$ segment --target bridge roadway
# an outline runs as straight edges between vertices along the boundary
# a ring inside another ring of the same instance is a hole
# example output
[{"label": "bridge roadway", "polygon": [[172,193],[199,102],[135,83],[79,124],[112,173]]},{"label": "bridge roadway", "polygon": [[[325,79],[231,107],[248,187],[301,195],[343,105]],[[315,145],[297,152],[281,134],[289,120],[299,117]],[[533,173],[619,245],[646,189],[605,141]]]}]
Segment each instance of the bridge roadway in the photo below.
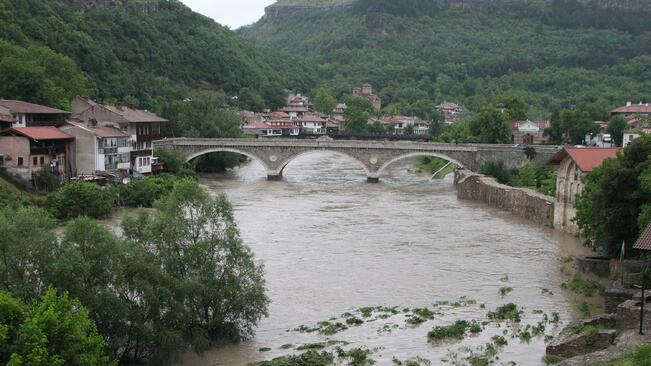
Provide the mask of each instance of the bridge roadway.
[{"label": "bridge roadway", "polygon": [[[312,140],[290,139],[217,139],[195,138],[170,138],[153,142],[154,149],[168,149],[180,153],[187,162],[201,155],[216,152],[229,152],[241,154],[259,162],[265,169],[269,180],[281,180],[284,169],[290,162],[300,156],[319,151],[327,151],[350,157],[360,164],[366,173],[368,182],[376,183],[385,168],[396,161],[413,156],[435,156],[451,162],[457,166],[477,172],[486,161],[502,161],[509,167],[519,167],[528,161],[522,146],[506,145],[472,144],[451,144],[401,141],[395,142],[316,139]],[[534,146],[537,153],[534,161],[546,162],[559,150],[556,146]]]}]

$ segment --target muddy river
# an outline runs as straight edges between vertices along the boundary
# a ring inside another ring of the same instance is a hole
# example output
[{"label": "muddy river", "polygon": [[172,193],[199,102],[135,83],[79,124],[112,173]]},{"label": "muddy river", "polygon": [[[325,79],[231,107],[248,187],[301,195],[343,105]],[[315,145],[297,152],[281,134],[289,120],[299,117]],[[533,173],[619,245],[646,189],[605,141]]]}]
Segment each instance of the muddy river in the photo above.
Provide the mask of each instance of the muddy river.
[{"label": "muddy river", "polygon": [[[389,168],[378,184],[368,184],[363,170],[352,160],[329,153],[316,153],[296,159],[285,169],[283,182],[268,182],[262,167],[253,162],[222,175],[203,176],[200,182],[213,192],[224,192],[232,202],[243,240],[266,267],[266,279],[270,300],[269,317],[261,322],[253,339],[234,345],[224,345],[199,355],[188,353],[183,356],[182,365],[241,365],[297,352],[301,345],[328,341],[343,348],[366,347],[378,365],[391,365],[393,358],[404,360],[419,357],[430,360],[432,365],[449,364],[464,358],[470,352],[477,352],[496,335],[504,335],[509,345],[500,348],[497,364],[542,365],[546,336],[552,336],[566,323],[576,316],[568,299],[561,289],[562,276],[559,270],[565,257],[586,252],[575,238],[528,222],[477,203],[457,199],[451,176],[439,181],[430,181],[426,175],[413,173],[414,161],[401,161]],[[520,327],[539,324],[545,315],[550,319],[555,312],[560,319],[558,323],[547,322],[543,333],[526,341],[517,336],[518,326],[486,322],[479,334],[466,336],[462,341],[428,342],[427,334],[434,326],[448,325],[457,320],[487,321],[487,312],[507,303],[515,303],[523,312]],[[344,313],[351,313],[364,322],[333,334],[294,330],[313,327],[320,321],[345,322]],[[436,315],[419,325],[407,324],[411,312],[402,309],[431,308]],[[360,307],[392,307],[374,312],[365,318],[359,311]],[[501,288],[512,288],[507,294],[500,294]]]}]

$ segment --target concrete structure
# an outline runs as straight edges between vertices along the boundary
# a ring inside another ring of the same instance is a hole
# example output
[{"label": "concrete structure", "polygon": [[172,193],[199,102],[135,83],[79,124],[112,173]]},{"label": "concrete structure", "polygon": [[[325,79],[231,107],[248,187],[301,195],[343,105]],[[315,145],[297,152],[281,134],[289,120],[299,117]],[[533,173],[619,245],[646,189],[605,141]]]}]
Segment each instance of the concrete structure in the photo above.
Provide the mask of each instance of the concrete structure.
[{"label": "concrete structure", "polygon": [[0,153],[3,157],[2,165],[10,173],[20,177],[25,180],[31,180],[33,174],[43,169],[48,169],[55,174],[71,174],[71,168],[69,146],[74,137],[63,132],[54,127],[25,127],[13,128],[0,132]]},{"label": "concrete structure", "polygon": [[99,172],[109,172],[124,171],[126,175],[131,167],[131,160],[130,155],[132,147],[131,138],[128,134],[118,129],[111,127],[88,126],[80,122],[73,121],[69,121],[67,125],[60,129],[75,137],[75,141],[71,149],[73,165],[73,171],[75,175],[93,175]]},{"label": "concrete structure", "polygon": [[[350,157],[357,161],[365,171],[369,182],[378,182],[381,174],[386,167],[392,163],[408,157],[426,155],[439,157],[448,160],[457,166],[476,171],[487,161],[504,161],[508,166],[515,167],[522,166],[528,161],[522,149],[511,145],[451,144],[442,144],[411,142],[359,141],[348,141],[325,139],[311,140],[269,139],[218,139],[174,138],[154,142],[154,147],[178,151],[188,161],[202,155],[214,152],[232,152],[241,154],[259,162],[265,169],[270,180],[281,180],[284,169],[294,158],[317,151],[329,151]],[[547,162],[558,150],[551,146],[538,146],[536,160]]]},{"label": "concrete structure", "polygon": [[116,128],[126,133],[131,137],[132,147],[130,154],[131,169],[135,172],[143,174],[148,174],[152,173],[153,152],[152,142],[161,138],[161,124],[169,122],[165,119],[160,117],[153,113],[124,106],[110,106],[97,103],[86,97],[75,97],[72,102],[73,117],[78,119],[88,126],[111,127]]},{"label": "concrete structure", "polygon": [[576,216],[576,209],[574,206],[577,196],[581,193],[584,186],[583,178],[588,173],[602,164],[604,160],[616,157],[619,150],[618,148],[564,148],[553,157],[550,161],[551,164],[561,164],[557,176],[557,185],[555,211],[554,218],[554,227],[572,234],[579,234],[579,228],[573,220]]}]

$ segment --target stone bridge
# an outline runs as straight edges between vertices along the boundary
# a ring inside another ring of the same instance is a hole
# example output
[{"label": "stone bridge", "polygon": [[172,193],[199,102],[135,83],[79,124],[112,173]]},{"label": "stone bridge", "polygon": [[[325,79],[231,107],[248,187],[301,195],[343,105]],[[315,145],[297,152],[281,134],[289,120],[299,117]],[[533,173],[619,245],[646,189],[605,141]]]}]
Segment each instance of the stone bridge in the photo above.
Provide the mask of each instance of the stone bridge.
[{"label": "stone bridge", "polygon": [[[413,156],[435,156],[449,161],[458,167],[462,167],[477,172],[485,161],[503,161],[508,167],[521,167],[527,160],[522,147],[509,145],[465,144],[450,144],[415,142],[364,141],[279,139],[213,139],[191,138],[172,138],[157,141],[153,144],[155,149],[169,149],[179,153],[188,161],[205,154],[216,152],[230,152],[244,155],[259,162],[265,169],[269,180],[281,180],[284,169],[290,162],[300,156],[318,151],[327,151],[350,157],[357,162],[365,170],[368,182],[376,183],[385,168],[396,161]],[[535,161],[548,161],[557,150],[554,146],[535,146],[537,152]]]}]

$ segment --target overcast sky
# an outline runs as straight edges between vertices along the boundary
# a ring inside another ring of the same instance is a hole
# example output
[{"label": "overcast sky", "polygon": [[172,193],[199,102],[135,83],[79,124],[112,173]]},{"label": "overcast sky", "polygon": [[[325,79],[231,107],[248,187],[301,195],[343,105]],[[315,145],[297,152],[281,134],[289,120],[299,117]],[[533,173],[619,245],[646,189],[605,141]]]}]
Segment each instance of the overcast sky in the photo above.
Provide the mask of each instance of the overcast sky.
[{"label": "overcast sky", "polygon": [[261,18],[264,13],[264,8],[269,5],[275,2],[274,0],[180,0],[185,4],[192,9],[197,12],[212,18],[220,24],[228,26],[232,29],[235,29],[245,25],[251,24]]}]

